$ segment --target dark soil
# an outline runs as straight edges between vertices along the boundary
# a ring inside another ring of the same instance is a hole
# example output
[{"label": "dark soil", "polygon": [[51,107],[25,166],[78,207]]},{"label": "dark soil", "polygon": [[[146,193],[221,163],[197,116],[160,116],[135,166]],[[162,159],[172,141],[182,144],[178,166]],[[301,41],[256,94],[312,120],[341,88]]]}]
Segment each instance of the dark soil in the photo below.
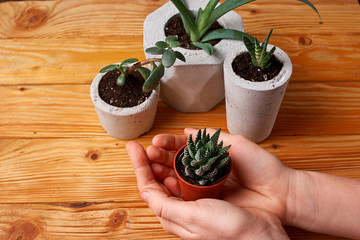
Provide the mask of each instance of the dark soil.
[{"label": "dark soil", "polygon": [[[204,186],[209,186],[214,185],[218,183],[224,179],[229,171],[231,170],[231,161],[229,161],[229,163],[225,166],[219,169],[219,170],[218,174],[214,177],[213,181],[208,181],[206,185]],[[185,172],[185,168],[181,161],[181,158],[178,157],[175,163],[176,169],[179,175],[187,182],[193,185],[195,185],[199,186],[198,182],[193,180],[193,179],[186,176]],[[177,156],[181,156],[182,151],[181,153]]]},{"label": "dark soil", "polygon": [[[164,30],[166,36],[177,36],[179,43],[180,41],[180,46],[184,48],[194,50],[199,49],[191,45],[191,41],[189,36],[188,36],[186,32],[181,18],[180,15],[175,15],[171,18],[170,18],[166,25]],[[217,22],[215,22],[209,29],[208,31],[211,31],[217,29],[222,29],[223,27]],[[207,41],[213,46],[220,42],[220,40]]]},{"label": "dark soil", "polygon": [[267,68],[261,68],[253,66],[250,55],[248,52],[244,52],[236,57],[233,61],[232,64],[233,71],[239,76],[249,81],[256,82],[260,82],[270,80],[279,74],[283,66],[283,64],[273,55],[268,62],[272,64]]},{"label": "dark soil", "polygon": [[106,73],[102,78],[99,84],[99,94],[102,100],[109,104],[114,106],[123,108],[132,107],[140,104],[146,100],[150,96],[151,92],[145,93],[142,92],[142,88],[144,81],[143,77],[137,72],[132,73],[127,77],[126,82],[124,86],[120,86],[116,84],[116,80],[120,74],[120,70],[113,70]]}]

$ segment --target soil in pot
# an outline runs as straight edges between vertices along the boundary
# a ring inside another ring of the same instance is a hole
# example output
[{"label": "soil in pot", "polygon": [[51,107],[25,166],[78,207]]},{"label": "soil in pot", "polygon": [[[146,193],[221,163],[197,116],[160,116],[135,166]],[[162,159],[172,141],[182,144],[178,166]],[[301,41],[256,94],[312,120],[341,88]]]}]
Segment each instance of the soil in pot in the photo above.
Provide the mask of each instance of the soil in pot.
[{"label": "soil in pot", "polygon": [[[180,47],[181,47],[192,50],[198,50],[198,48],[192,45],[191,46],[191,42],[190,38],[186,32],[181,18],[179,14],[177,14],[170,18],[166,25],[164,30],[165,32],[165,36],[177,36],[178,40],[180,43]],[[223,29],[223,27],[217,22],[216,22],[209,28],[208,32],[217,29]],[[214,46],[222,40],[211,40],[213,41],[207,41],[213,46]]]},{"label": "soil in pot", "polygon": [[270,80],[279,74],[283,66],[283,64],[273,55],[270,59],[269,61],[270,65],[268,68],[262,68],[254,66],[253,65],[252,63],[250,54],[248,52],[244,52],[236,57],[233,61],[232,64],[233,71],[239,76],[249,81],[256,82],[260,82]]},{"label": "soil in pot", "polygon": [[116,84],[116,80],[120,74],[119,70],[115,69],[106,73],[102,78],[99,84],[99,95],[103,101],[113,106],[118,107],[124,108],[137,106],[146,100],[150,96],[151,92],[145,93],[142,90],[144,80],[140,73],[136,72],[131,73],[127,78],[124,86],[120,86]]},{"label": "soil in pot", "polygon": [[[185,168],[183,164],[181,162],[181,158],[182,154],[178,154],[175,164],[176,169],[181,178],[185,180],[187,182],[193,185],[200,186],[197,181],[195,181],[187,176],[186,176],[185,172]],[[229,161],[229,163],[225,166],[219,169],[219,171],[216,175],[212,181],[208,181],[206,185],[204,186],[211,186],[216,184],[220,182],[226,177],[228,173],[231,169],[231,161]]]}]

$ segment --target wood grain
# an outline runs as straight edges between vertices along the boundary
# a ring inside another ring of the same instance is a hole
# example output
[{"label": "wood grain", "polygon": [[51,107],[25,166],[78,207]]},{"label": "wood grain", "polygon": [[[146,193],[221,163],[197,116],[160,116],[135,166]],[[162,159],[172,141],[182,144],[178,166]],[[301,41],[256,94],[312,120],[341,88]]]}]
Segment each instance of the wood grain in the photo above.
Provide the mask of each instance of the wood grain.
[{"label": "wood grain", "polygon": [[[106,136],[107,134],[102,128],[100,124],[90,98],[88,85],[37,85],[25,86],[0,86],[1,95],[0,100],[0,138],[16,137],[27,138],[79,137]],[[360,94],[360,82],[335,82],[333,83],[290,83],[273,130],[273,135],[305,135],[346,134],[360,134]],[[221,127],[226,130],[225,102],[223,101],[210,112],[201,114],[193,114],[181,113],[171,109],[165,104],[160,102],[154,126],[149,135],[153,135],[162,132],[172,132],[181,133],[184,127]]]},{"label": "wood grain", "polygon": [[[0,1],[0,234],[0,240],[15,239],[180,239],[163,231],[158,220],[139,196],[134,172],[125,149],[126,141],[111,138],[101,127],[89,95],[90,84],[100,67],[132,57],[143,58],[142,36],[143,22],[147,15],[169,0],[81,0],[56,0],[52,1]],[[242,16],[246,31],[262,41],[270,29],[275,28],[270,42],[288,53],[293,63],[293,74],[271,136],[259,145],[274,154],[288,167],[360,179],[360,50],[359,3],[355,0],[313,0],[324,20],[321,24],[315,13],[306,5],[293,0],[263,1],[258,0],[235,10]],[[226,114],[224,100],[209,113],[179,113],[160,101],[153,130],[136,140],[145,147],[149,146],[154,135],[161,133],[182,134],[185,127],[202,128],[206,127],[221,128],[226,131]],[[336,240],[343,239],[308,232],[292,227],[285,227],[290,239],[323,239]]]},{"label": "wood grain", "polygon": [[[94,138],[34,139],[0,139],[0,154],[1,158],[0,167],[0,188],[2,192],[0,199],[0,203],[45,203],[54,201],[59,202],[86,201],[94,202],[101,201],[140,201],[136,184],[135,176],[125,149],[126,141],[119,140],[108,137],[100,138]],[[277,156],[286,164],[292,168],[330,173],[343,176],[360,178],[360,136],[336,136],[272,137],[260,145]],[[146,137],[136,140],[145,146],[151,145],[151,138]]]}]

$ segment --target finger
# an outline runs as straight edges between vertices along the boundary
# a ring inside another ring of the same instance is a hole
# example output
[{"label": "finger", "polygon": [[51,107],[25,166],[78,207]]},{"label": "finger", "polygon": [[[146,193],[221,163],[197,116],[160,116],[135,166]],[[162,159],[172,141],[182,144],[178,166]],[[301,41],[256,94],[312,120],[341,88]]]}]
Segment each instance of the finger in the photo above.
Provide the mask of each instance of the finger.
[{"label": "finger", "polygon": [[164,229],[167,233],[175,235],[183,239],[192,240],[190,239],[195,239],[192,233],[187,230],[182,226],[166,219],[165,218],[161,218],[159,217],[160,222]]},{"label": "finger", "polygon": [[145,150],[150,161],[153,162],[162,164],[170,168],[173,168],[173,164],[175,153],[175,152],[165,150],[165,149],[152,145]]},{"label": "finger", "polygon": [[166,177],[163,181],[163,183],[168,190],[170,191],[173,196],[181,198],[181,192],[178,180],[176,177],[168,176],[170,177]]},{"label": "finger", "polygon": [[178,198],[170,197],[163,192],[158,190],[152,189],[147,189],[142,195],[144,200],[148,203],[149,206],[155,214],[155,215],[159,217],[175,223],[182,226],[186,223],[188,224],[191,220],[190,218],[194,211],[192,203],[187,202],[182,200]]},{"label": "finger", "polygon": [[154,137],[152,141],[153,145],[157,146],[164,149],[169,150],[176,151],[186,144],[186,140],[185,136],[181,135],[160,134],[159,134]]},{"label": "finger", "polygon": [[161,181],[165,178],[169,176],[171,176],[176,177],[175,173],[173,169],[165,166],[161,164],[156,163],[152,163],[151,166],[152,171],[156,179],[160,180]]},{"label": "finger", "polygon": [[139,144],[133,141],[127,143],[126,147],[128,154],[130,158],[136,175],[138,187],[141,193],[144,189],[151,187],[158,189],[161,189],[161,187],[156,181],[153,174],[147,158],[146,153],[143,147]]}]

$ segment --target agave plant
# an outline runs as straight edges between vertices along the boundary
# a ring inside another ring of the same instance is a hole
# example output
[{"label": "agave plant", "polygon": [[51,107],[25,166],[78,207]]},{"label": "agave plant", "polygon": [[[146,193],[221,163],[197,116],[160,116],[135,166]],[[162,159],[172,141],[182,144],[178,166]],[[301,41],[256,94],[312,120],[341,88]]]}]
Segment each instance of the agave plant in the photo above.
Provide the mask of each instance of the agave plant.
[{"label": "agave plant", "polygon": [[[216,39],[232,39],[243,40],[244,35],[245,36],[251,39],[251,36],[243,32],[231,29],[220,29],[214,30],[208,33],[207,32],[210,27],[214,23],[222,16],[232,10],[240,6],[251,2],[256,0],[225,0],[222,4],[218,4],[220,0],[209,0],[208,4],[204,9],[200,8],[197,12],[195,18],[191,12],[187,7],[183,0],[170,0],[175,6],[178,10],[182,19],[186,32],[189,36],[191,40],[193,45],[206,51],[210,55],[214,54],[214,50],[211,44],[205,42]],[[297,0],[306,4],[312,8],[318,15],[321,21],[322,21],[321,17],[318,11],[312,3],[308,0]]]},{"label": "agave plant", "polygon": [[273,29],[272,28],[263,42],[264,43],[260,44],[256,37],[253,40],[246,37],[245,36],[243,40],[245,45],[250,55],[252,60],[252,64],[257,67],[263,68],[267,68],[271,65],[268,62],[276,49],[276,47],[272,47],[272,49],[268,52],[266,51],[268,43],[268,41],[272,33]]},{"label": "agave plant", "polygon": [[[165,72],[165,68],[169,68],[175,63],[176,59],[186,62],[185,58],[180,52],[172,50],[180,45],[175,36],[169,36],[164,41],[160,41],[155,44],[155,47],[148,48],[146,51],[154,55],[161,55],[161,58],[153,58],[147,59],[140,61],[138,59],[134,58],[127,59],[119,64],[115,64],[109,65],[101,69],[99,73],[104,73],[113,70],[117,69],[121,72],[117,80],[117,84],[122,87],[125,84],[127,76],[133,72],[137,71],[141,74],[145,81],[142,88],[143,92],[148,92],[156,88],[158,85]],[[143,66],[150,64],[151,69],[145,67]]]},{"label": "agave plant", "polygon": [[186,176],[190,178],[196,182],[201,186],[207,185],[213,181],[214,177],[220,173],[220,169],[228,164],[230,160],[229,153],[226,151],[231,147],[229,146],[223,147],[223,141],[217,144],[221,129],[218,129],[210,139],[210,134],[206,134],[206,129],[204,129],[202,134],[200,128],[193,142],[191,133],[187,141],[187,145],[184,149],[183,155],[181,160],[184,167]]}]

